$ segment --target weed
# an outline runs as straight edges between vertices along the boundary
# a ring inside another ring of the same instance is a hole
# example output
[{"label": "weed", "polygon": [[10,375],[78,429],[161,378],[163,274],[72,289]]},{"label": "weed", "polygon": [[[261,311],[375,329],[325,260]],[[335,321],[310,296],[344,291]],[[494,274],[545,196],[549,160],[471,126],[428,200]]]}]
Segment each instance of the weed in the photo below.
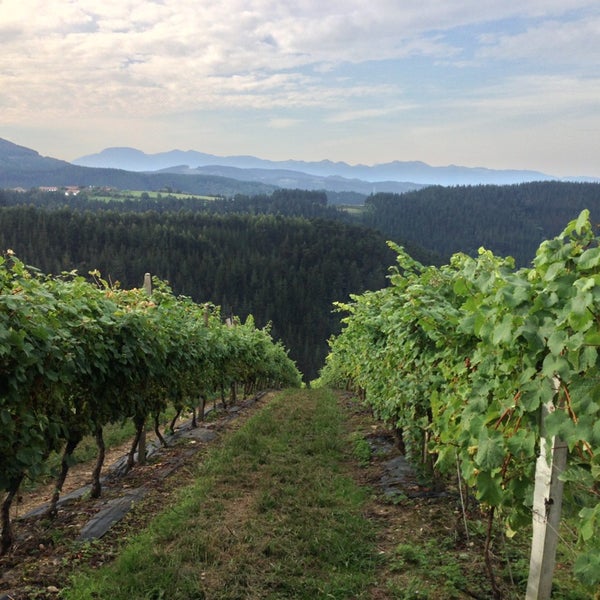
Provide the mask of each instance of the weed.
[{"label": "weed", "polygon": [[391,598],[395,600],[428,600],[430,597],[429,591],[418,578],[411,578],[408,583],[402,582],[389,582],[388,589]]},{"label": "weed", "polygon": [[400,560],[409,564],[419,566],[423,566],[427,562],[427,558],[421,549],[411,544],[399,544],[396,548],[396,554]]},{"label": "weed", "polygon": [[356,434],[350,437],[353,445],[353,453],[354,457],[358,460],[361,466],[365,466],[370,463],[372,452],[369,442],[360,434]]}]

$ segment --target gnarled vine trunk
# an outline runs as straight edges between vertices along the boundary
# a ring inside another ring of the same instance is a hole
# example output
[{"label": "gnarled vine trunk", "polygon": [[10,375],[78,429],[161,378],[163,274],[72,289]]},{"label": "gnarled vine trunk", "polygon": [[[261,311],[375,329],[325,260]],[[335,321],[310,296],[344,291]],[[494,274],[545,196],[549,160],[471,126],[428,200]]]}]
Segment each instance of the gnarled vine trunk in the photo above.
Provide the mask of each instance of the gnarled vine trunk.
[{"label": "gnarled vine trunk", "polygon": [[91,498],[99,498],[101,494],[101,488],[100,475],[103,465],[105,457],[105,446],[102,427],[97,427],[95,434],[95,439],[98,450],[98,454],[95,466],[92,475]]},{"label": "gnarled vine trunk", "polygon": [[81,440],[83,435],[78,434],[77,435],[67,440],[67,441],[61,462],[61,470],[56,481],[55,486],[48,510],[46,511],[47,516],[54,518],[57,513],[57,506],[63,486],[69,470],[70,460],[75,449]]},{"label": "gnarled vine trunk", "polygon": [[5,554],[10,548],[13,542],[13,538],[10,517],[10,509],[15,496],[17,493],[25,474],[22,474],[11,480],[9,485],[7,494],[2,505],[0,519],[2,528],[2,532],[0,538],[0,555]]}]

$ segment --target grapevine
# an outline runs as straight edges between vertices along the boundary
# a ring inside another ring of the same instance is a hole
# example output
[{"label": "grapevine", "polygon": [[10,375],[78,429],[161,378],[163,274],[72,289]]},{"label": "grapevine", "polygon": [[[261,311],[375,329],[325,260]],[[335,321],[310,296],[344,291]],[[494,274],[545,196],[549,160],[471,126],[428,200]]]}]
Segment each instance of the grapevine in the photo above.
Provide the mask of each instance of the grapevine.
[{"label": "grapevine", "polygon": [[[332,385],[351,385],[362,391],[377,415],[401,430],[409,456],[438,473],[453,473],[459,463],[461,476],[483,506],[503,518],[510,536],[531,519],[531,502],[536,457],[542,435],[549,441],[554,435],[568,442],[569,462],[564,473],[566,501],[577,523],[579,542],[574,570],[581,580],[592,587],[600,584],[600,255],[600,239],[594,236],[586,210],[556,238],[542,243],[530,268],[515,270],[512,258],[499,258],[482,248],[476,258],[457,253],[445,267],[424,267],[410,258],[402,248],[394,246],[398,256],[387,288],[353,297],[351,302],[337,305],[344,312],[342,333],[331,340],[331,351],[318,383]],[[542,406],[551,402],[556,408],[547,419],[544,433],[540,428]]]}]

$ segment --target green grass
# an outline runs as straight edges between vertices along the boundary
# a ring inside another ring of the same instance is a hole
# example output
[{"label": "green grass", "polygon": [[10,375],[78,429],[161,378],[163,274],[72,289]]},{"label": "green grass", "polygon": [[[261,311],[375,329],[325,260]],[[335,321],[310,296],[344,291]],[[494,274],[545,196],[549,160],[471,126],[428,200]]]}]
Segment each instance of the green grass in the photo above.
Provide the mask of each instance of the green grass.
[{"label": "green grass", "polygon": [[209,599],[366,598],[377,565],[373,528],[362,514],[367,492],[355,484],[344,468],[352,450],[335,397],[328,391],[293,390],[281,394],[234,433],[228,436],[221,447],[211,452],[199,470],[195,483],[184,490],[175,504],[156,519],[149,529],[130,540],[114,563],[97,571],[75,576],[70,589],[63,592],[63,597],[69,600],[88,598],[135,599]]},{"label": "green grass", "polygon": [[142,195],[146,198],[154,199],[161,198],[172,197],[180,199],[186,199],[191,198],[205,200],[214,200],[215,196],[209,196],[177,192],[161,191],[127,190],[113,190],[109,193],[102,191],[97,191],[91,190],[86,193],[95,200],[108,202],[113,201],[131,199],[141,199]]},{"label": "green grass", "polygon": [[362,215],[365,211],[364,205],[339,205],[339,208],[352,216],[358,216]]},{"label": "green grass", "polygon": [[[452,536],[442,537],[442,528],[436,527],[435,538],[413,540],[398,544],[388,559],[389,574],[385,582],[390,600],[427,599],[436,600],[440,598],[451,600],[460,600],[470,597],[492,598],[491,586],[485,574],[482,551],[483,539],[472,538],[476,547],[457,548]],[[524,597],[527,584],[529,565],[529,549],[527,536],[519,545],[498,541],[498,553],[494,570],[496,580],[503,593],[504,600],[516,600]],[[554,576],[552,597],[564,600],[590,600],[595,597],[567,571],[559,570]]]},{"label": "green grass", "polygon": [[370,461],[372,456],[372,452],[371,447],[365,437],[360,434],[355,433],[351,437],[353,448],[353,455],[358,461],[360,465],[364,466],[368,465]]}]

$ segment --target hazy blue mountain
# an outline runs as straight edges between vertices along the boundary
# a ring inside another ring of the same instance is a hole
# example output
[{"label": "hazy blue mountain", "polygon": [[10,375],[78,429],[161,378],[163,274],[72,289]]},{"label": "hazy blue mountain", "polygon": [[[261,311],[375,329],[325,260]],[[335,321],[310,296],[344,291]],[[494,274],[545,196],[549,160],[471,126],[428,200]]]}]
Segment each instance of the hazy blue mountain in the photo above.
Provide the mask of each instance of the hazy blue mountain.
[{"label": "hazy blue mountain", "polygon": [[[295,171],[308,175],[323,177],[339,177],[366,182],[402,182],[408,185],[415,184],[426,185],[431,184],[450,185],[503,184],[520,183],[530,181],[556,180],[558,178],[537,171],[523,170],[496,170],[479,167],[475,168],[452,165],[440,167],[431,166],[421,161],[395,161],[371,166],[359,164],[354,166],[344,162],[334,162],[327,160],[312,162],[291,160],[281,161],[272,161],[250,156],[219,156],[193,151],[174,150],[162,153],[148,154],[133,148],[108,148],[99,153],[85,156],[75,160],[74,164],[85,166],[119,168],[130,170],[151,171],[185,165],[192,169],[211,166],[232,167],[238,169],[253,169]],[[239,173],[233,177],[244,175]]]},{"label": "hazy blue mountain", "polygon": [[193,151],[183,151],[175,150],[170,152],[154,154],[147,154],[134,148],[124,147],[111,147],[103,150],[99,153],[85,156],[72,161],[75,165],[98,168],[116,168],[131,171],[156,171],[180,165],[196,166],[214,163],[214,156]]},{"label": "hazy blue mountain", "polygon": [[351,179],[334,175],[313,175],[299,171],[280,169],[256,168],[244,168],[220,165],[211,165],[192,168],[185,166],[172,167],[158,172],[165,173],[172,173],[194,175],[200,174],[218,176],[253,182],[259,182],[289,189],[324,190],[331,192],[356,192],[365,196],[378,192],[401,193],[422,188],[423,185],[405,182],[393,181],[385,181],[371,182],[358,179]]},{"label": "hazy blue mountain", "polygon": [[159,191],[166,188],[191,194],[229,197],[239,194],[259,194],[270,193],[277,188],[273,185],[259,182],[247,182],[236,179],[198,173],[191,175],[183,175],[175,173],[145,172],[134,172],[113,168],[93,168],[74,165],[68,162],[52,158],[40,156],[38,152],[0,138],[0,188],[54,186],[58,187],[71,186],[108,186],[120,189]]}]

